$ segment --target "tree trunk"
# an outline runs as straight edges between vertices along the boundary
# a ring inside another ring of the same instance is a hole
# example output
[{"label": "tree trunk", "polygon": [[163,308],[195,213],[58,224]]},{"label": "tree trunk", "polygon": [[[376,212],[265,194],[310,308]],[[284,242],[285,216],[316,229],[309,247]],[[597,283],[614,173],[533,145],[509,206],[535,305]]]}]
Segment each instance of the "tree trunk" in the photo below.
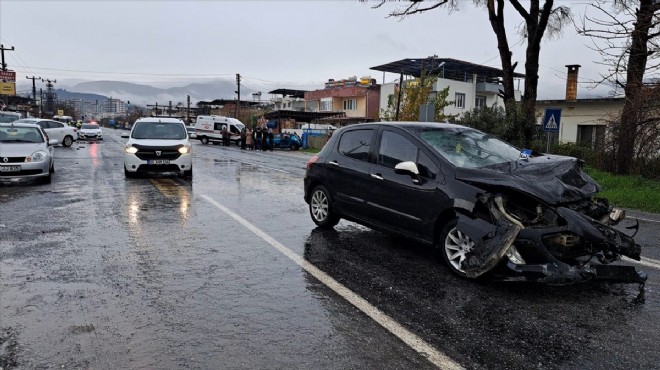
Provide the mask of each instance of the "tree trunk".
[{"label": "tree trunk", "polygon": [[[487,0],[487,5],[490,23],[496,36],[503,74],[503,78],[502,82],[503,88],[501,95],[503,99],[506,113],[507,121],[511,122],[512,118],[516,111],[515,107],[516,103],[515,99],[514,74],[514,67],[511,60],[512,56],[508,43],[504,21],[504,0]],[[497,1],[497,9],[495,3]]]},{"label": "tree trunk", "polygon": [[620,174],[629,174],[634,156],[634,148],[637,131],[638,112],[636,108],[638,100],[643,92],[643,79],[648,57],[648,41],[649,29],[652,24],[653,17],[656,7],[653,0],[640,0],[639,7],[636,13],[636,24],[631,36],[631,43],[628,60],[626,84],[624,90],[626,96],[620,122],[616,131],[615,173]]}]

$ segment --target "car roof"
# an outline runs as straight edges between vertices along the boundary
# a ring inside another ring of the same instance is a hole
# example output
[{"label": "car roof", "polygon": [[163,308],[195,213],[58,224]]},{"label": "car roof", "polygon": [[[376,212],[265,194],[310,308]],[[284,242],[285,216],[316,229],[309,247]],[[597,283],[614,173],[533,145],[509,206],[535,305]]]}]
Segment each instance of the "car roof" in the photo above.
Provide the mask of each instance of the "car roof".
[{"label": "car roof", "polygon": [[360,127],[370,127],[368,126],[376,127],[387,126],[398,127],[404,129],[415,129],[438,128],[443,128],[447,129],[456,128],[460,128],[469,129],[469,127],[457,124],[450,123],[446,122],[426,122],[404,121],[383,121],[385,122],[362,123],[354,125],[346,126],[346,128],[359,126]]},{"label": "car roof", "polygon": [[41,127],[33,123],[21,123],[13,122],[11,123],[0,123],[0,126],[5,127],[28,127],[39,128]]},{"label": "car roof", "polygon": [[143,118],[139,118],[139,119],[135,121],[135,123],[142,122],[149,122],[174,123],[179,123],[184,124],[182,120],[181,119],[165,117],[145,117]]}]

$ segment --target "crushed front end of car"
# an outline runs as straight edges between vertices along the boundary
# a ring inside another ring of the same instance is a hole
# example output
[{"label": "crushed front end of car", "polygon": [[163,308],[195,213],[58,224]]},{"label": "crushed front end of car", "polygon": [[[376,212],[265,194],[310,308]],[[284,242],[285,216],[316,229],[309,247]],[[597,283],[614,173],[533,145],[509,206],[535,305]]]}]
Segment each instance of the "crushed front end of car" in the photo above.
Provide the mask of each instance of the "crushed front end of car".
[{"label": "crushed front end of car", "polygon": [[[631,266],[612,264],[624,256],[640,261],[641,246],[629,235],[612,227],[625,219],[625,212],[611,207],[606,199],[594,197],[601,188],[581,168],[579,161],[573,158],[561,157],[549,166],[535,166],[526,164],[509,172],[507,177],[479,172],[479,179],[468,172],[460,174],[464,180],[485,190],[477,196],[472,212],[459,213],[457,227],[474,241],[474,245],[467,255],[462,266],[468,277],[474,278],[492,272],[493,276],[505,280],[519,280],[534,281],[552,284],[565,284],[593,280],[599,280],[624,283],[645,283],[647,275]],[[638,224],[627,229],[636,229]]]}]

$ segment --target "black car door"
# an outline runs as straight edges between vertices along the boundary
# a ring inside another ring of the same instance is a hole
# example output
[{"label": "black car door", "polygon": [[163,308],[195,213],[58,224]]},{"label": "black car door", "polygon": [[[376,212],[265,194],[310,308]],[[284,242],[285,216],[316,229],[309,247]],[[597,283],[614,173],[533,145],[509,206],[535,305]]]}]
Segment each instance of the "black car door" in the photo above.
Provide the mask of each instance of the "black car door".
[{"label": "black car door", "polygon": [[[383,226],[397,230],[419,238],[428,239],[432,238],[432,231],[435,218],[448,203],[445,194],[439,191],[438,185],[442,175],[421,144],[405,132],[389,128],[385,128],[380,132],[376,152],[376,162],[370,169],[370,189],[368,203],[374,211],[370,216]],[[409,161],[415,163],[419,170],[419,176],[413,176],[408,173],[399,174],[395,172],[395,167],[398,163]]]},{"label": "black car door", "polygon": [[375,130],[372,128],[349,129],[342,133],[336,146],[336,150],[332,151],[326,162],[326,179],[329,191],[334,200],[334,205],[342,214],[359,218],[363,218],[365,213],[366,201],[369,191],[370,178],[369,174],[372,142]]}]

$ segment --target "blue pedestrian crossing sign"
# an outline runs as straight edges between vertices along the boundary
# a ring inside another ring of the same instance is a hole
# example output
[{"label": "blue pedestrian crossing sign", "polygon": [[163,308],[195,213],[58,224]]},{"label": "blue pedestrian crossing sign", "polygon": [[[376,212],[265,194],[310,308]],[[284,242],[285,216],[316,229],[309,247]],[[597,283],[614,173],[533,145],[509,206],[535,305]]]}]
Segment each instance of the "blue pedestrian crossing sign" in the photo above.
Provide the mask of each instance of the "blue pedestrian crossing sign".
[{"label": "blue pedestrian crossing sign", "polygon": [[550,132],[558,132],[560,127],[561,113],[561,108],[545,108],[545,114],[543,122],[543,131]]}]

